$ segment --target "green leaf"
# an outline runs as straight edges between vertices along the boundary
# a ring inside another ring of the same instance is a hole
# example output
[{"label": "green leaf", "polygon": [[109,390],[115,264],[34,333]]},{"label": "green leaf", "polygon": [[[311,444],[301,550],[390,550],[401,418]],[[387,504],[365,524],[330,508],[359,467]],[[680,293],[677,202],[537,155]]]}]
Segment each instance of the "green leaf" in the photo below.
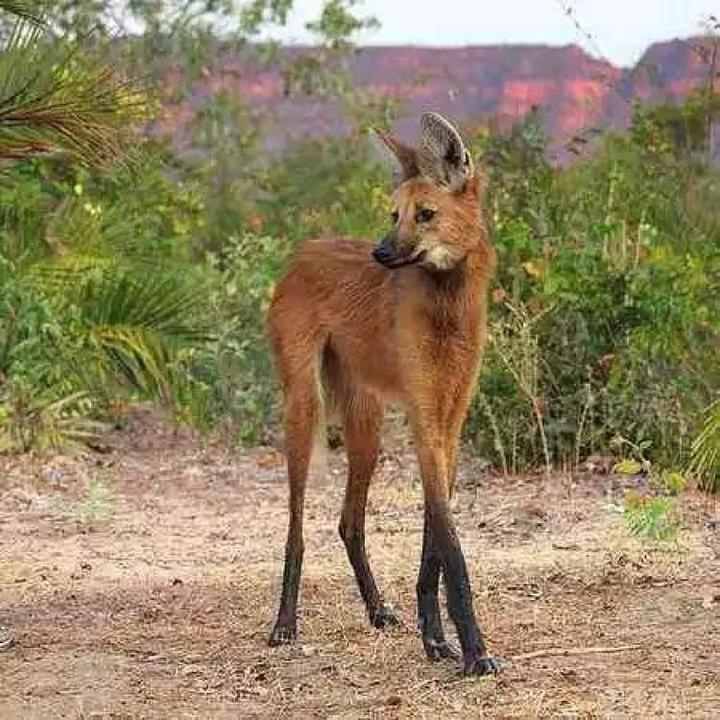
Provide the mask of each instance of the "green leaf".
[{"label": "green leaf", "polygon": [[641,473],[643,469],[643,465],[638,461],[631,459],[625,459],[617,463],[613,468],[613,472],[625,475],[636,475]]}]

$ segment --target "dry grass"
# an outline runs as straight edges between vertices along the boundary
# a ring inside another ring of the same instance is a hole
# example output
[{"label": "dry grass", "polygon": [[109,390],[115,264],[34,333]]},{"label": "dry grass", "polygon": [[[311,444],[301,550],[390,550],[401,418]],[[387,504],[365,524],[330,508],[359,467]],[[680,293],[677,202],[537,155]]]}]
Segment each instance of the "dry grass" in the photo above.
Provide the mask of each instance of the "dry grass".
[{"label": "dry grass", "polygon": [[285,484],[281,456],[269,451],[235,455],[172,437],[153,425],[116,439],[117,450],[109,455],[78,458],[0,459],[0,626],[8,626],[17,643],[0,655],[0,718],[388,718],[716,718],[720,714],[720,537],[711,519],[719,509],[693,493],[682,497],[683,527],[678,546],[650,546],[627,538],[609,497],[622,491],[612,478],[504,480],[478,474],[468,465],[455,508],[475,589],[477,610],[493,651],[503,659],[550,648],[640,646],[623,652],[516,659],[499,678],[464,679],[452,664],[426,662],[414,626],[414,587],[421,537],[421,497],[413,459],[402,446],[386,456],[372,492],[369,531],[370,553],[379,583],[406,620],[406,627],[387,636],[369,628],[336,529],[343,482],[342,454],[331,455],[329,475],[312,483],[308,501],[305,570],[301,594],[301,645],[273,651],[264,645],[278,597],[285,526]]}]

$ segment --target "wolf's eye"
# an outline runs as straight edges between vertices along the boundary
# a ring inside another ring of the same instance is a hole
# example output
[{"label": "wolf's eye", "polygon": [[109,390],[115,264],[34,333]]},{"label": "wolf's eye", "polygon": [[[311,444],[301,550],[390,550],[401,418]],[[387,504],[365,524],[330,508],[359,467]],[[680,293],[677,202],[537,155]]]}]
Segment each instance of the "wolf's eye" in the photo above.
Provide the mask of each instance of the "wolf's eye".
[{"label": "wolf's eye", "polygon": [[436,211],[432,209],[428,208],[424,208],[419,210],[416,216],[416,220],[419,222],[429,222],[435,217]]},{"label": "wolf's eye", "polygon": [[398,224],[397,223],[399,219],[399,211],[395,210],[391,212],[391,219],[393,223],[394,224]]}]

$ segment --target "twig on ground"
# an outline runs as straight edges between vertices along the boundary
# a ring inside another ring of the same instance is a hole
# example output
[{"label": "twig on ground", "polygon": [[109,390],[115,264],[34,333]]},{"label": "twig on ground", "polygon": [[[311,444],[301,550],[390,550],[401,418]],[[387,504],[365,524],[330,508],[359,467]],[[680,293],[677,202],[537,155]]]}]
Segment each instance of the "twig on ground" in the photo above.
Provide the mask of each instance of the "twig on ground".
[{"label": "twig on ground", "polygon": [[515,655],[510,658],[512,662],[543,657],[564,656],[569,656],[591,654],[616,653],[642,649],[642,645],[624,645],[620,646],[597,646],[574,648],[549,648]]},{"label": "twig on ground", "polygon": [[0,628],[0,652],[3,652],[12,648],[15,644],[15,639],[9,632],[4,630]]}]

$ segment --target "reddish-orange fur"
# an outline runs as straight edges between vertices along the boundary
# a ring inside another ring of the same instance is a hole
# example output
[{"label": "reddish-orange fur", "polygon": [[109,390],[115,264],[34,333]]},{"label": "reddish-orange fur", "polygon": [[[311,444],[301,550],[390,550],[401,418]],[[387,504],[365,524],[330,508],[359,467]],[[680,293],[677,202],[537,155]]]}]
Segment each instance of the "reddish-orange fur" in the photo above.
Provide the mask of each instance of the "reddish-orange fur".
[{"label": "reddish-orange fur", "polygon": [[[494,670],[474,621],[464,563],[448,506],[456,471],[459,436],[473,390],[485,338],[487,287],[495,264],[480,207],[481,179],[477,176],[468,177],[457,191],[413,174],[395,192],[396,221],[391,240],[392,250],[407,258],[426,247],[425,262],[390,270],[372,257],[370,243],[350,240],[313,240],[304,244],[277,289],[269,312],[269,331],[284,392],[286,444],[290,490],[290,514],[283,597],[271,645],[295,637],[295,612],[302,551],[302,511],[306,478],[316,430],[322,418],[323,404],[337,412],[344,427],[349,469],[340,529],[373,625],[384,628],[397,620],[380,598],[364,549],[364,524],[367,493],[379,450],[384,403],[397,402],[406,407],[417,449],[426,504],[423,558],[418,587],[419,612],[426,651],[430,657],[454,655],[443,635],[437,610],[437,584],[441,567],[447,577],[451,615],[458,626],[467,672],[481,673]],[[420,223],[417,213],[428,206],[435,212],[431,220]],[[399,142],[392,140],[396,155]]]}]

